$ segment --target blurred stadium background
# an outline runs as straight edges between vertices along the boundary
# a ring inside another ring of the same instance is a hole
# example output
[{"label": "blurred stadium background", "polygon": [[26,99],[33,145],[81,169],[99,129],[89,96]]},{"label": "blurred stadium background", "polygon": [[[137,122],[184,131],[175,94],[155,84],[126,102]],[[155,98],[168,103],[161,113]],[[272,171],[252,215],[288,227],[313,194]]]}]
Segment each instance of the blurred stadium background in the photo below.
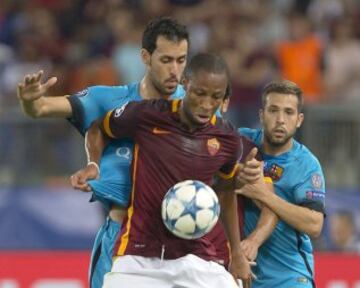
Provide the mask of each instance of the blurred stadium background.
[{"label": "blurred stadium background", "polygon": [[[0,288],[37,287],[67,287],[72,288],[85,287],[89,252],[95,234],[104,217],[100,205],[88,203],[89,195],[71,190],[68,180],[69,175],[84,165],[83,138],[64,120],[32,120],[23,116],[16,99],[16,84],[27,74],[43,69],[47,76],[58,76],[58,82],[51,95],[62,95],[79,91],[90,85],[116,85],[140,80],[145,71],[139,56],[142,29],[151,18],[160,15],[171,15],[187,25],[191,33],[191,54],[202,51],[214,51],[223,55],[229,63],[233,78],[233,96],[229,115],[237,125],[254,127],[258,126],[257,113],[261,88],[268,81],[282,77],[298,82],[305,92],[305,122],[297,138],[308,146],[319,158],[323,166],[327,182],[327,217],[323,235],[315,244],[318,287],[335,288],[360,288],[360,247],[359,243],[360,223],[360,151],[359,147],[360,123],[360,0],[354,0],[156,0],[0,0]],[[351,247],[342,247],[335,244],[346,241],[338,236],[351,237]],[[334,219],[337,211],[345,211],[349,217]],[[350,215],[354,224],[352,229]]]}]

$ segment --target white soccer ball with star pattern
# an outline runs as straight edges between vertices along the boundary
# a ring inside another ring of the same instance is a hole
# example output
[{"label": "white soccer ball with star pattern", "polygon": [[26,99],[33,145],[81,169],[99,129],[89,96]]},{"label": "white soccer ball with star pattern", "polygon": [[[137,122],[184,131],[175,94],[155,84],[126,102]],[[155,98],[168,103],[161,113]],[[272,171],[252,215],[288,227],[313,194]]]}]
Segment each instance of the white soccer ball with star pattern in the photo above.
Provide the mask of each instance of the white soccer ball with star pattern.
[{"label": "white soccer ball with star pattern", "polygon": [[194,180],[188,180],[178,183],[169,189],[162,202],[162,218],[165,225],[170,232],[179,237],[185,239],[196,239],[201,237],[210,232],[217,222],[220,214],[220,207],[217,196],[212,188],[200,181]]}]

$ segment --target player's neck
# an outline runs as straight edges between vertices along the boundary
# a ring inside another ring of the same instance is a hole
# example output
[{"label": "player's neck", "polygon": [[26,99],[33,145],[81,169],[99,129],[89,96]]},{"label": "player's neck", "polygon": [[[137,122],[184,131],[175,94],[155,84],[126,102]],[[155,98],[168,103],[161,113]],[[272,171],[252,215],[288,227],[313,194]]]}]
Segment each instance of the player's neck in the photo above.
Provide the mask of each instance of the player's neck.
[{"label": "player's neck", "polygon": [[181,123],[185,126],[186,126],[189,131],[192,132],[196,130],[199,126],[194,124],[190,119],[190,118],[187,114],[183,106],[183,101],[182,101],[180,106],[178,112],[180,119]]},{"label": "player's neck", "polygon": [[146,74],[140,83],[140,89],[139,93],[142,99],[146,100],[151,99],[160,99],[165,98],[165,96],[161,94],[161,92],[155,87],[150,79],[148,74]]},{"label": "player's neck", "polygon": [[292,149],[293,143],[293,139],[291,138],[285,143],[283,145],[279,146],[273,144],[268,142],[265,137],[263,140],[263,152],[268,155],[277,156],[287,152]]}]

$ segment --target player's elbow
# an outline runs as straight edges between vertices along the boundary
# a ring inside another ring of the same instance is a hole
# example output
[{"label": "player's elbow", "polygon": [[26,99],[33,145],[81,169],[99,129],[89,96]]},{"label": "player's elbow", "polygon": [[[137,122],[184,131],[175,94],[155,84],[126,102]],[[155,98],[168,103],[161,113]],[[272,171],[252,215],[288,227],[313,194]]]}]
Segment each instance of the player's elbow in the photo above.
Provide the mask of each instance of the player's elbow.
[{"label": "player's elbow", "polygon": [[314,218],[311,224],[311,225],[308,226],[308,229],[307,234],[312,238],[317,238],[321,235],[323,224],[323,216],[322,213],[320,217],[318,216]]},{"label": "player's elbow", "polygon": [[309,230],[307,234],[312,238],[314,239],[319,237],[321,233],[322,229],[314,225],[315,226],[310,229]]}]

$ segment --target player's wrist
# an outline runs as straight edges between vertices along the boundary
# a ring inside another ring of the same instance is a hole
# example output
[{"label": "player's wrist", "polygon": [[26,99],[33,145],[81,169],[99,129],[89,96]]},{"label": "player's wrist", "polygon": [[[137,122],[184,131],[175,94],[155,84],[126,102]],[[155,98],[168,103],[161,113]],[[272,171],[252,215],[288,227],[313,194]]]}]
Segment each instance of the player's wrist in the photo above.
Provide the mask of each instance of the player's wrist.
[{"label": "player's wrist", "polygon": [[258,235],[257,231],[255,231],[249,235],[246,239],[246,240],[251,241],[252,244],[258,248],[262,245],[263,240],[259,238],[262,238]]},{"label": "player's wrist", "polygon": [[236,245],[230,245],[231,249],[230,251],[231,251],[232,258],[240,257],[244,257],[244,254],[240,244],[240,240]]},{"label": "player's wrist", "polygon": [[97,170],[98,174],[100,174],[100,169],[98,163],[97,163],[93,161],[89,161],[87,164],[87,166],[94,166]]}]

